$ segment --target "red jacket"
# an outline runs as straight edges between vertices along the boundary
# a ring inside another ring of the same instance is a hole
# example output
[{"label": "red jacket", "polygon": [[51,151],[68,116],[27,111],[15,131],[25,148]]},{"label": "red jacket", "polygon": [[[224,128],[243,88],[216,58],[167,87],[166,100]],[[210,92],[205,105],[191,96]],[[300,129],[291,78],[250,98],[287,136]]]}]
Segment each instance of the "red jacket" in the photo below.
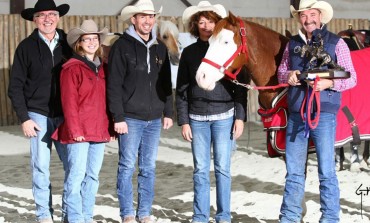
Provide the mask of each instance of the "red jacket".
[{"label": "red jacket", "polygon": [[106,92],[105,65],[99,67],[94,69],[94,65],[90,64],[89,66],[85,58],[75,56],[63,65],[60,78],[62,107],[64,114],[64,121],[58,129],[53,133],[52,138],[59,141],[64,144],[77,142],[72,139],[79,136],[84,136],[86,142],[108,142],[110,139],[110,135],[108,130],[109,124],[106,103]]}]

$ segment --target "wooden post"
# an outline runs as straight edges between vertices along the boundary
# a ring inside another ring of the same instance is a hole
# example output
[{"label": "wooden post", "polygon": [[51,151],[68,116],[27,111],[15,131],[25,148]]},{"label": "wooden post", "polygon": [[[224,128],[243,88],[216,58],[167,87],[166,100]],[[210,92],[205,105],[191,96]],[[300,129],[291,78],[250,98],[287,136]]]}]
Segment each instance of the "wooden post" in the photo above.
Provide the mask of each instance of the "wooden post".
[{"label": "wooden post", "polygon": [[25,7],[25,0],[13,0],[8,2],[10,2],[10,14],[20,14],[21,12]]}]

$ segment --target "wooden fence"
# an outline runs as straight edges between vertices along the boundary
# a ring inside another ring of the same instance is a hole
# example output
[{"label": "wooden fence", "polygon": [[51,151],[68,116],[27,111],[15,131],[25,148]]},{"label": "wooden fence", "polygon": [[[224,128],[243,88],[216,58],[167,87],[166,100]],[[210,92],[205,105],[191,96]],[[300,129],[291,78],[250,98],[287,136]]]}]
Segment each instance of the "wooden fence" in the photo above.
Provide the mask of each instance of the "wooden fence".
[{"label": "wooden fence", "polygon": [[[13,125],[19,122],[13,110],[9,99],[7,96],[7,91],[9,80],[10,71],[13,61],[13,56],[18,43],[30,34],[35,27],[33,23],[22,19],[19,14],[13,14],[11,15],[0,15],[0,126]],[[99,27],[107,26],[111,32],[121,32],[127,26],[116,16],[64,16],[61,19],[58,27],[67,31],[72,28],[78,26],[84,19],[92,19],[97,22]],[[255,22],[272,29],[282,34],[287,30],[293,34],[296,34],[299,28],[299,24],[294,19],[286,18],[245,18],[243,19]],[[352,24],[353,29],[369,29],[370,20],[364,19],[333,19],[328,25],[328,29],[335,33],[347,29],[348,24]],[[254,121],[260,119],[256,113],[258,106],[257,97],[258,93],[255,91],[250,91],[249,96],[249,119]],[[178,27],[181,33],[186,31],[181,21],[181,17],[161,17],[161,19],[173,21]]]}]

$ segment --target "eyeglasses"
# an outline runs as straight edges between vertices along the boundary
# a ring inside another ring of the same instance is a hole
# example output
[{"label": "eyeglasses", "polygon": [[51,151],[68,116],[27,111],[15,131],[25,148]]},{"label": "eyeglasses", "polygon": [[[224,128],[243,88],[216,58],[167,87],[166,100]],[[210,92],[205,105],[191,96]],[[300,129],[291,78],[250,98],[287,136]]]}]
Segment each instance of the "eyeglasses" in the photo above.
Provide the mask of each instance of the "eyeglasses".
[{"label": "eyeglasses", "polygon": [[81,38],[81,40],[79,41],[86,43],[94,42],[98,42],[99,40],[99,38],[98,37],[95,37],[91,38]]},{"label": "eyeglasses", "polygon": [[59,13],[57,12],[51,12],[46,14],[42,13],[37,14],[34,16],[43,20],[47,18],[45,17],[51,18],[49,19],[54,19],[55,17],[59,15]]}]

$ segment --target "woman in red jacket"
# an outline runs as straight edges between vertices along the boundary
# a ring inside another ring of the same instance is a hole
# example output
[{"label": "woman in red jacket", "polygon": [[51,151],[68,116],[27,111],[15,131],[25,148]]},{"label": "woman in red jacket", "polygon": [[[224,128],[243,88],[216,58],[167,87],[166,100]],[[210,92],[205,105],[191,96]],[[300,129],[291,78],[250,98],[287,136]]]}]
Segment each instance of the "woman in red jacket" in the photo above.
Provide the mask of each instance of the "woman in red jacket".
[{"label": "woman in red jacket", "polygon": [[109,122],[106,106],[106,99],[105,66],[100,56],[102,52],[101,45],[108,31],[106,27],[99,32],[95,22],[91,20],[85,20],[80,27],[69,30],[67,37],[68,44],[74,49],[74,54],[72,58],[63,65],[60,82],[61,88],[62,105],[64,114],[64,122],[53,135],[53,138],[67,145],[67,167],[65,185],[66,194],[67,214],[66,219],[69,223],[82,222],[88,223],[93,222],[93,210],[95,202],[95,196],[98,190],[99,183],[98,176],[103,162],[105,143],[110,140],[110,134],[108,130]]}]

